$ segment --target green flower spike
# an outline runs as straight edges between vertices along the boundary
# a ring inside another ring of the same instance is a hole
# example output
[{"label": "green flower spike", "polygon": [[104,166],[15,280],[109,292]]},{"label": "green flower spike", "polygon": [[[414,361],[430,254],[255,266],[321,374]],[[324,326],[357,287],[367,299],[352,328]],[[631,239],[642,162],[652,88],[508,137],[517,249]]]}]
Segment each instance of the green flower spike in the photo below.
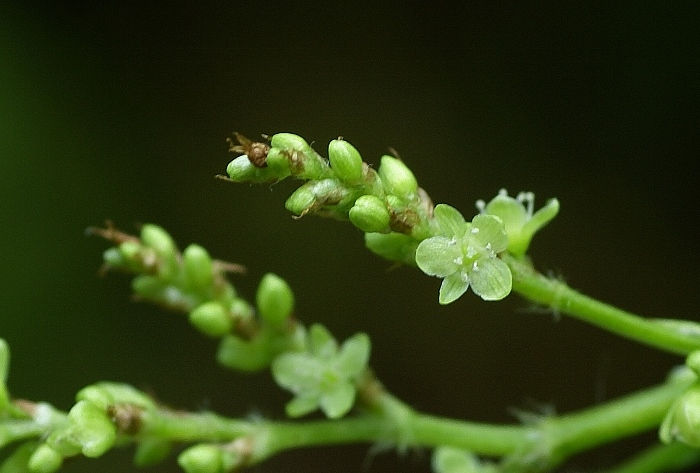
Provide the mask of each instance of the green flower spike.
[{"label": "green flower spike", "polygon": [[330,419],[340,418],[348,412],[354,403],[356,392],[355,382],[366,369],[370,351],[369,337],[365,334],[359,333],[346,340],[340,348],[330,333],[322,325],[316,324],[310,328],[308,343],[308,351],[301,353],[284,353],[273,362],[272,372],[277,384],[295,393],[295,398],[286,405],[286,412],[291,417],[299,417],[320,408]]},{"label": "green flower spike", "polygon": [[434,216],[439,235],[422,241],[416,251],[416,263],[423,272],[429,275],[444,278],[440,289],[439,300],[440,304],[448,304],[459,298],[471,286],[473,291],[484,300],[500,300],[510,293],[512,286],[512,277],[509,269],[505,263],[497,257],[498,253],[506,249],[509,243],[501,219],[491,215],[476,215],[471,223],[467,223],[457,210],[445,204],[440,204],[435,207]]},{"label": "green flower spike", "polygon": [[534,205],[534,194],[530,192],[520,192],[516,198],[510,197],[505,189],[501,189],[498,195],[487,204],[482,200],[476,201],[476,206],[482,214],[495,215],[503,221],[508,238],[508,251],[515,256],[521,256],[525,254],[532,238],[537,232],[556,216],[559,210],[559,203],[557,199],[550,199],[544,207],[533,213]]}]

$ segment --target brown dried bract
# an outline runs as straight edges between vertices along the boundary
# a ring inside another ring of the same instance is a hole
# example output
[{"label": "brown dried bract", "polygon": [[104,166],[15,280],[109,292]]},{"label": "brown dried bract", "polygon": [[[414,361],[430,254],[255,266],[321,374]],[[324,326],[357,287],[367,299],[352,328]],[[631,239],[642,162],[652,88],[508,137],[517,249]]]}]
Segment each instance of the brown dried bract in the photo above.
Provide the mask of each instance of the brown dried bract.
[{"label": "brown dried bract", "polygon": [[227,138],[227,142],[229,143],[229,152],[241,153],[246,155],[254,166],[260,168],[267,167],[267,155],[271,147],[266,143],[252,141],[238,132],[234,132],[235,142],[232,138]]},{"label": "brown dried bract", "polygon": [[119,432],[130,435],[136,434],[140,431],[142,423],[142,419],[141,417],[144,409],[140,406],[127,403],[121,403],[119,404],[112,405],[107,408],[107,414],[117,428]]}]

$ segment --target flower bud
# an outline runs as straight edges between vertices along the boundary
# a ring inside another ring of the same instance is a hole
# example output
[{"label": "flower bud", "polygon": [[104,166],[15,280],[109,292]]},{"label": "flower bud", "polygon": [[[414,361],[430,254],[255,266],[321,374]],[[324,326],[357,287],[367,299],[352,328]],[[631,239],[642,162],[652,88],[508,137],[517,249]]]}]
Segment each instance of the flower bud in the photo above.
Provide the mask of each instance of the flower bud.
[{"label": "flower bud", "polygon": [[376,196],[370,195],[363,195],[356,200],[354,205],[349,212],[349,219],[356,227],[365,232],[383,232],[388,231],[390,220],[390,214],[384,202]]},{"label": "flower bud", "polygon": [[258,287],[256,295],[256,302],[258,310],[263,320],[272,326],[282,326],[292,313],[294,306],[294,296],[291,289],[284,279],[272,273],[267,273],[262,279]]},{"label": "flower bud", "polygon": [[250,161],[247,155],[241,155],[231,161],[227,166],[226,171],[230,179],[235,182],[244,182],[254,179],[256,169]]},{"label": "flower bud", "polygon": [[99,457],[113,446],[116,440],[116,427],[107,416],[105,412],[95,405],[87,401],[80,401],[69,411],[69,420],[75,428],[74,437],[81,446],[83,455],[87,457],[94,458]]},{"label": "flower bud", "polygon": [[187,473],[222,473],[224,470],[222,452],[220,448],[214,445],[204,444],[198,444],[183,451],[178,457],[178,465]]},{"label": "flower bud", "polygon": [[271,362],[274,355],[271,351],[268,339],[261,336],[256,337],[248,341],[242,339],[233,335],[225,335],[221,340],[217,353],[217,361],[222,365],[232,369],[249,372],[254,372],[268,367]]},{"label": "flower bud", "polygon": [[317,180],[328,176],[329,167],[327,162],[300,136],[288,133],[277,133],[271,139],[271,144],[273,148],[278,148],[288,155],[289,163],[291,174],[303,179],[312,179]]},{"label": "flower bud", "polygon": [[700,448],[700,386],[696,385],[688,390],[676,401],[668,412],[661,425],[659,432],[660,439],[665,443],[669,443],[675,441],[679,441],[696,448]]},{"label": "flower bud", "polygon": [[311,148],[307,142],[300,136],[290,133],[278,133],[272,136],[270,143],[273,148],[278,148],[289,151],[293,150],[306,152]]},{"label": "flower bud", "polygon": [[281,180],[287,177],[291,174],[289,159],[287,155],[278,148],[271,148],[268,153],[267,158],[267,169]]},{"label": "flower bud", "polygon": [[324,179],[320,181],[308,181],[301,186],[289,197],[285,203],[285,207],[290,211],[298,216],[302,216],[315,211],[327,205],[335,205],[340,203],[349,195],[349,191],[345,188],[341,182],[335,179]]},{"label": "flower bud", "polygon": [[205,291],[211,288],[213,280],[213,263],[211,258],[206,249],[196,244],[191,244],[184,250],[183,255],[184,269],[188,282],[195,288],[201,291]]},{"label": "flower bud", "polygon": [[87,401],[104,411],[110,406],[117,404],[130,404],[142,407],[147,409],[155,407],[153,400],[144,393],[127,384],[110,382],[99,382],[81,389],[76,396],[76,401]]},{"label": "flower bud", "polygon": [[328,149],[329,159],[331,166],[337,177],[338,177],[346,183],[350,185],[355,185],[361,181],[363,174],[363,163],[361,155],[353,145],[341,139],[337,139],[330,142]]},{"label": "flower bud", "polygon": [[218,302],[214,301],[210,301],[200,305],[190,312],[189,317],[190,322],[201,331],[206,334],[213,337],[218,337],[230,332],[233,325],[233,321],[222,305]]},{"label": "flower bud", "polygon": [[386,155],[381,158],[380,166],[378,172],[383,183],[384,189],[387,193],[397,196],[403,199],[411,198],[416,192],[418,187],[416,179],[410,169],[399,159]]},{"label": "flower bud", "polygon": [[406,234],[393,232],[388,234],[376,233],[365,233],[365,244],[367,248],[376,254],[386,259],[416,267],[415,257],[416,249],[419,242]]},{"label": "flower bud", "polygon": [[170,235],[161,227],[151,224],[144,224],[140,234],[143,245],[152,249],[156,254],[158,258],[158,275],[167,278],[174,277],[178,270],[178,252],[174,241]]},{"label": "flower bud", "polygon": [[61,466],[63,461],[62,455],[46,444],[41,444],[30,457],[28,465],[31,472],[36,473],[51,473],[58,470]]}]

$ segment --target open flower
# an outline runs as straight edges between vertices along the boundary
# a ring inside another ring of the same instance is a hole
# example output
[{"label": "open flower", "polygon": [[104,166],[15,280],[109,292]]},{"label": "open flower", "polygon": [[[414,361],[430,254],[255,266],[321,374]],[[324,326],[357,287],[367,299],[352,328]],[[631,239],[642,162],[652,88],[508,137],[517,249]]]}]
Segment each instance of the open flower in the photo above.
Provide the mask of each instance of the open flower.
[{"label": "open flower", "polygon": [[440,304],[448,304],[459,298],[471,286],[473,291],[484,300],[500,300],[510,293],[512,286],[512,278],[509,267],[496,255],[508,247],[508,239],[501,219],[492,215],[476,215],[471,223],[465,221],[461,213],[452,207],[444,204],[435,206],[434,215],[439,235],[426,239],[419,244],[416,253],[416,263],[423,272],[429,275],[443,278],[439,298]]}]

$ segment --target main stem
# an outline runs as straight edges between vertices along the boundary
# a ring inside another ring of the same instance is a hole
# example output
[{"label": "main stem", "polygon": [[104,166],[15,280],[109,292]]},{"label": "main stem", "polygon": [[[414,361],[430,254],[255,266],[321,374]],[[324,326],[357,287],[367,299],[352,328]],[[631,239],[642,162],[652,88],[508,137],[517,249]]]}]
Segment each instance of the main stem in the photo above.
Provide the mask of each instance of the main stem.
[{"label": "main stem", "polygon": [[599,301],[575,291],[561,281],[545,277],[534,269],[528,261],[504,254],[503,259],[510,267],[513,277],[513,289],[527,299],[547,306],[627,338],[677,354],[686,355],[700,348],[700,338],[697,333],[682,330],[647,319]]}]

